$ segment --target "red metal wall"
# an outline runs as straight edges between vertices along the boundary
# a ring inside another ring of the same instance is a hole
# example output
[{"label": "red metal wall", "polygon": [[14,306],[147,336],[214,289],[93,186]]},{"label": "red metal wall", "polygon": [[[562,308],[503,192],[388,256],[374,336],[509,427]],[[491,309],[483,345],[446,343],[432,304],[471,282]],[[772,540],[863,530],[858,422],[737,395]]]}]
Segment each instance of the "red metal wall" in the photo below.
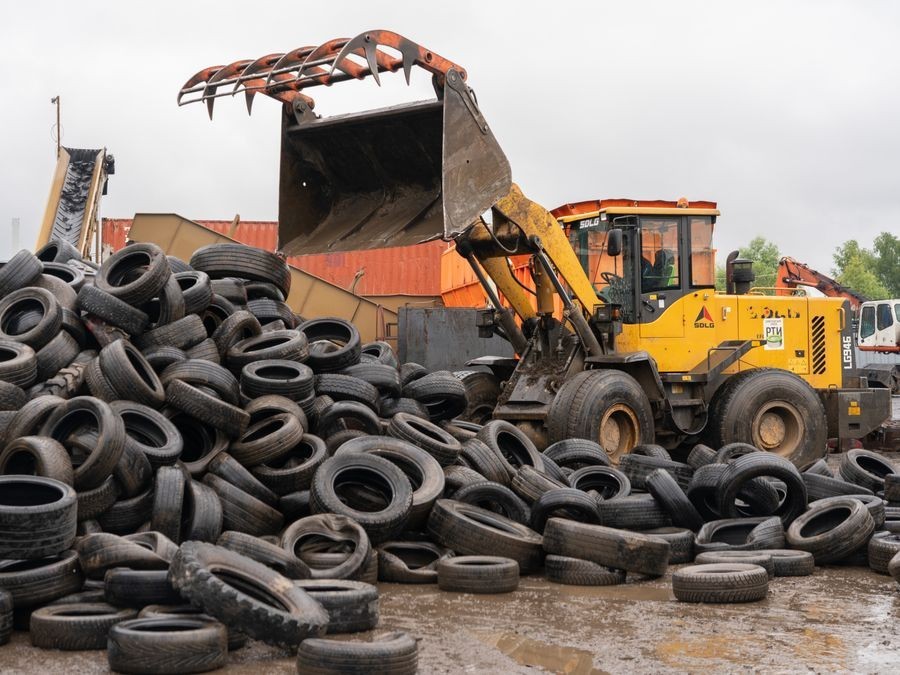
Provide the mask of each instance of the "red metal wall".
[{"label": "red metal wall", "polygon": [[[350,288],[358,271],[365,270],[354,291],[359,295],[368,296],[401,295],[439,296],[441,292],[440,267],[441,254],[448,246],[444,241],[435,241],[413,246],[290,257],[288,263],[344,288]],[[232,233],[232,221],[197,220],[201,225],[249,245],[272,251],[277,247],[277,223],[262,221],[241,221]],[[103,242],[115,251],[124,247],[132,220],[103,218]]]}]

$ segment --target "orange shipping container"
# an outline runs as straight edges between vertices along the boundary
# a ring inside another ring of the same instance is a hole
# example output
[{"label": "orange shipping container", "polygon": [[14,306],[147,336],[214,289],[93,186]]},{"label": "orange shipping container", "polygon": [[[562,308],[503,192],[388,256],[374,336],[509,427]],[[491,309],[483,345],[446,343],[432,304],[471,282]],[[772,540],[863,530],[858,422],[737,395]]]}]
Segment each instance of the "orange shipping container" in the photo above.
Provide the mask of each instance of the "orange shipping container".
[{"label": "orange shipping container", "polygon": [[[356,294],[364,296],[421,296],[436,297],[441,295],[440,261],[442,253],[448,248],[448,244],[439,240],[413,246],[299,256],[288,258],[288,263],[345,289],[353,288]],[[199,224],[221,234],[225,234],[245,244],[272,251],[277,248],[277,223],[268,221],[242,221],[233,229],[232,221],[198,220]],[[103,242],[114,251],[124,248],[132,220],[103,218]],[[359,273],[359,278],[354,286],[354,281]]]}]

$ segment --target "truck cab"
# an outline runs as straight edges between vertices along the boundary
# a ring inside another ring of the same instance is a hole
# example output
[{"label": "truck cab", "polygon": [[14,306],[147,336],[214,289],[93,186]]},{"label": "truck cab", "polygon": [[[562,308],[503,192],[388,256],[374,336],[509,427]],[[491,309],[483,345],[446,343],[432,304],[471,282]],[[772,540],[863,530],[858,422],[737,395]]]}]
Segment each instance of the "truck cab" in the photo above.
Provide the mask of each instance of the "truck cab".
[{"label": "truck cab", "polygon": [[860,350],[887,353],[900,353],[900,299],[885,300],[864,302],[860,307],[857,334],[857,343]]}]

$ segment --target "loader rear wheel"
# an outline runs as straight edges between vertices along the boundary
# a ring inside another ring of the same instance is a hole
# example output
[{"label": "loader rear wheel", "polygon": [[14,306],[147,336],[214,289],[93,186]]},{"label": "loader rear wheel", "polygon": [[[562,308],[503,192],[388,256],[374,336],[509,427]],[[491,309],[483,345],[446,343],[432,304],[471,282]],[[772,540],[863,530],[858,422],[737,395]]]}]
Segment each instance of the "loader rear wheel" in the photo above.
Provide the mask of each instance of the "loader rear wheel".
[{"label": "loader rear wheel", "polygon": [[614,370],[593,370],[579,373],[563,384],[550,407],[547,424],[551,443],[570,438],[583,438],[599,442],[614,463],[638,444],[654,442],[654,422],[650,402],[637,381],[628,374]]},{"label": "loader rear wheel", "polygon": [[717,396],[719,400],[714,402],[710,423],[711,439],[719,447],[728,443],[743,442],[784,457],[800,467],[823,457],[826,447],[826,423],[824,409],[815,391],[803,380],[790,372],[769,368],[761,368],[734,375]]}]

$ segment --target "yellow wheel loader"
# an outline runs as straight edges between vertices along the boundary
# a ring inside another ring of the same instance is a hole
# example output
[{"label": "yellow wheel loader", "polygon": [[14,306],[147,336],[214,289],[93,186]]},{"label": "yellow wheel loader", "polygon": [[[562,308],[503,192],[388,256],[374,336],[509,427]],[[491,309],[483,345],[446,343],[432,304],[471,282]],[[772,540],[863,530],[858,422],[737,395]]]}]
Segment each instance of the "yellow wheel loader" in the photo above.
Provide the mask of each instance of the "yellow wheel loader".
[{"label": "yellow wheel loader", "polygon": [[[638,445],[655,441],[669,448],[703,439],[715,447],[732,442],[747,442],[803,465],[824,455],[827,437],[861,438],[891,414],[887,391],[870,388],[855,372],[849,308],[845,300],[771,296],[751,288],[752,274],[745,261],[729,260],[729,293],[714,291],[711,235],[718,212],[711,203],[619,203],[576,208],[560,219],[527,197],[512,181],[510,167],[485,118],[462,67],[397,34],[381,30],[201,70],[179,92],[178,103],[206,102],[211,117],[216,98],[243,93],[249,109],[257,93],[282,102],[279,231],[281,248],[287,255],[407,245],[440,237],[454,242],[482,283],[493,307],[479,315],[478,331],[505,335],[517,353],[515,359],[481,358],[504,382],[494,417],[515,422],[541,446],[569,436],[597,439],[614,458]],[[437,99],[351,114],[320,116],[309,93],[313,87],[403,72],[408,82],[414,66],[431,74]],[[531,255],[532,289],[521,284],[510,271],[509,257]]]}]

